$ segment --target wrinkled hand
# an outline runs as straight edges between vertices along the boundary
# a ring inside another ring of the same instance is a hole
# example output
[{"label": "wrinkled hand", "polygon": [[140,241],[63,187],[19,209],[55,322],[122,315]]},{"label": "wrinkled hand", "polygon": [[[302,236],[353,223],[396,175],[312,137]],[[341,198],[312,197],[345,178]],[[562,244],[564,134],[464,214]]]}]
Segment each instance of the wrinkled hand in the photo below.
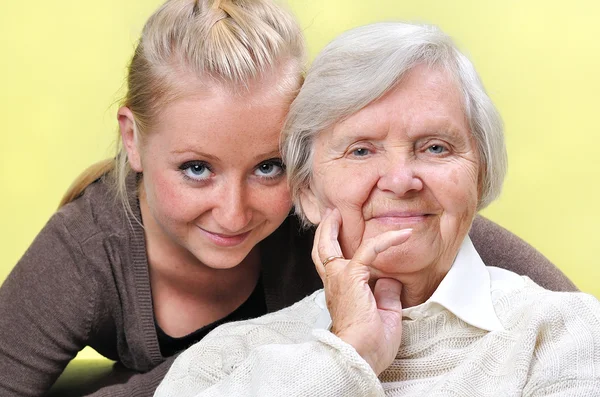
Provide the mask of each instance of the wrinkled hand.
[{"label": "wrinkled hand", "polygon": [[399,281],[387,277],[376,280],[372,291],[369,285],[370,271],[369,267],[378,254],[393,246],[401,244],[410,237],[412,230],[408,229],[385,232],[373,239],[364,240],[351,260],[340,258],[332,260],[324,266],[322,261],[333,256],[343,257],[338,240],[338,236],[342,220],[338,209],[328,211],[316,231],[312,254],[312,258],[324,285],[328,308],[332,318],[332,332],[347,343],[352,345],[378,375],[392,363],[400,346],[402,331],[402,308],[400,298],[402,286]]}]

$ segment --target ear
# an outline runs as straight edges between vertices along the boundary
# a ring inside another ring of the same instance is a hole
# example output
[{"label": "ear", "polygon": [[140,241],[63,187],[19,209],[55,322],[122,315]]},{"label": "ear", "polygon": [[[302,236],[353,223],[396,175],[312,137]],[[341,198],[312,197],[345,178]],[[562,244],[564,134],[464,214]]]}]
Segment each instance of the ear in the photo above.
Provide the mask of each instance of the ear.
[{"label": "ear", "polygon": [[318,199],[310,188],[306,188],[300,192],[299,199],[300,205],[304,214],[312,224],[317,225],[321,222],[321,213]]},{"label": "ear", "polygon": [[136,172],[142,172],[142,167],[138,144],[139,140],[137,134],[137,130],[135,126],[135,120],[130,109],[126,107],[121,107],[117,112],[120,132],[123,146],[127,153],[127,157],[131,168]]}]

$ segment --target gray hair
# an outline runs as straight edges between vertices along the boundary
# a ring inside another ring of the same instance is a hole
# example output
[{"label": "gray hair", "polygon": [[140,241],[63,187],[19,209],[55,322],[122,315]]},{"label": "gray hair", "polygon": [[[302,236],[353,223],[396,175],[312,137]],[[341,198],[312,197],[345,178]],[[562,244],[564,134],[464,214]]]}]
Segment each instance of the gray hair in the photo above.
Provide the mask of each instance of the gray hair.
[{"label": "gray hair", "polygon": [[472,133],[476,141],[482,166],[480,177],[481,193],[477,209],[483,209],[500,194],[507,167],[507,160],[502,121],[498,112],[487,94],[473,65],[456,47],[451,38],[435,26],[397,23],[377,23],[353,29],[342,34],[325,47],[313,62],[298,96],[293,102],[284,127],[282,141],[282,153],[297,214],[308,225],[299,201],[299,193],[310,186],[312,171],[313,144],[318,134],[339,121],[357,112],[390,91],[408,71],[421,64],[444,68],[454,76],[464,99],[464,110]]}]

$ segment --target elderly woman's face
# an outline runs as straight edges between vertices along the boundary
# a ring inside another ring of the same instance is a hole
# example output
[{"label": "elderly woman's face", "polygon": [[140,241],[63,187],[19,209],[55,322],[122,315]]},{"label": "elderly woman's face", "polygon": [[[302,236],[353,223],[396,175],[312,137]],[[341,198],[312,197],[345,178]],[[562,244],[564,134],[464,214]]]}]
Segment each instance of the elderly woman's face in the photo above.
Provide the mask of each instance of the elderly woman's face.
[{"label": "elderly woman's face", "polygon": [[419,271],[429,266],[450,266],[469,228],[476,211],[478,199],[479,156],[463,110],[461,95],[449,74],[441,70],[420,66],[408,73],[399,85],[380,99],[320,134],[316,139],[311,189],[302,196],[302,203],[309,220],[319,222],[326,208],[339,208],[343,221],[339,239],[345,257],[352,256],[362,240],[378,236],[385,231],[412,228],[413,232],[408,241],[381,254],[373,265],[376,273],[389,274]]}]

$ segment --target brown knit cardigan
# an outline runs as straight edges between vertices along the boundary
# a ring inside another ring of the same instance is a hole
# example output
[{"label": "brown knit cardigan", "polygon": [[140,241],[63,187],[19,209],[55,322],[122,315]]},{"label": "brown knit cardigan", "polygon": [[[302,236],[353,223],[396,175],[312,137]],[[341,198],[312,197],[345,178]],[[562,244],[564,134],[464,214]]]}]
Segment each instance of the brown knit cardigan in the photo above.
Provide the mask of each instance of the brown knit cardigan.
[{"label": "brown knit cardigan", "polygon": [[[141,225],[127,218],[105,183],[101,180],[88,187],[83,195],[54,214],[0,288],[0,396],[41,396],[50,388],[70,360],[85,346],[90,346],[108,358],[117,361],[135,373],[124,383],[103,387],[90,396],[151,396],[174,359],[161,356],[156,334],[144,235]],[[275,311],[296,302],[322,286],[310,258],[312,232],[301,232],[296,220],[291,216],[276,232],[261,243],[262,274],[268,312]],[[472,241],[486,264],[510,269],[520,274],[526,274],[539,284],[553,290],[574,290],[574,285],[543,256],[517,237],[488,220],[478,216],[471,231]],[[137,218],[141,219],[134,177],[129,177],[130,203]]]}]

